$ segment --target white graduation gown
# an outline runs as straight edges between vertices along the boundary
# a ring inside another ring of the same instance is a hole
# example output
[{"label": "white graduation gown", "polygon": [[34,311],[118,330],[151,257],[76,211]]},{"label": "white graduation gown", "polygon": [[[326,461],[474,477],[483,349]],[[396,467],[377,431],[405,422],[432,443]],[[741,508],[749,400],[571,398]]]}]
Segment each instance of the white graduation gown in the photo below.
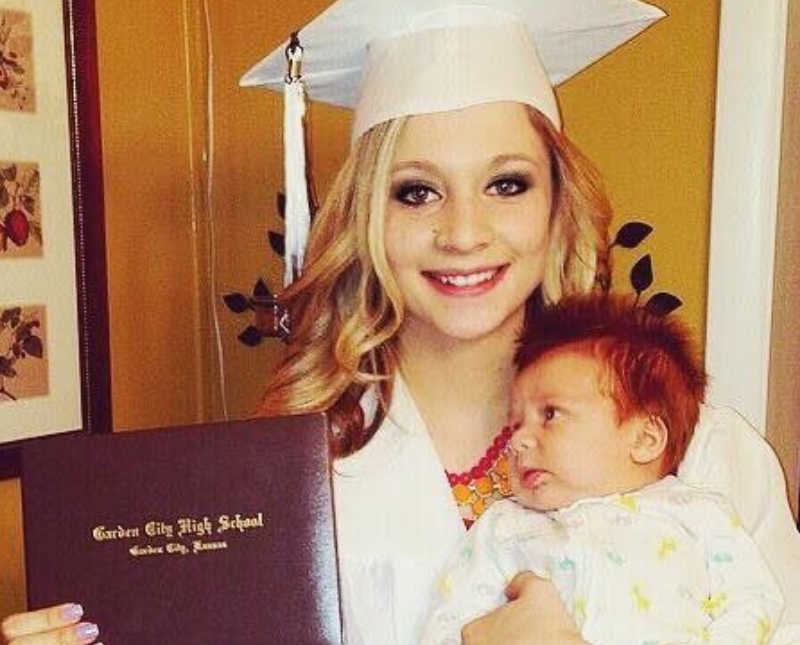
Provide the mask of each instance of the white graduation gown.
[{"label": "white graduation gown", "polygon": [[[442,467],[423,421],[402,379],[396,379],[390,411],[370,442],[355,454],[335,461],[333,478],[338,552],[346,644],[351,645],[411,645],[418,642],[439,574],[466,532]],[[678,475],[689,483],[708,486],[728,495],[754,536],[783,587],[786,603],[782,626],[771,643],[775,645],[800,645],[800,537],[794,528],[786,501],[783,479],[776,458],[763,439],[737,415],[728,409],[706,406]]]}]

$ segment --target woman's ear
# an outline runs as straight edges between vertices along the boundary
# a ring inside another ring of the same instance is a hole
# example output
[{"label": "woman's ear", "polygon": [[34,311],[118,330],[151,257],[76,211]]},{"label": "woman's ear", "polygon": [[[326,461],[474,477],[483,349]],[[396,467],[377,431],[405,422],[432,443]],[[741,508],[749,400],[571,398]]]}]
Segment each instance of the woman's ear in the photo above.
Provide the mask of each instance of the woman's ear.
[{"label": "woman's ear", "polygon": [[666,448],[668,436],[668,430],[662,419],[656,416],[639,417],[633,425],[630,447],[630,456],[635,463],[643,465],[651,463],[662,456]]}]

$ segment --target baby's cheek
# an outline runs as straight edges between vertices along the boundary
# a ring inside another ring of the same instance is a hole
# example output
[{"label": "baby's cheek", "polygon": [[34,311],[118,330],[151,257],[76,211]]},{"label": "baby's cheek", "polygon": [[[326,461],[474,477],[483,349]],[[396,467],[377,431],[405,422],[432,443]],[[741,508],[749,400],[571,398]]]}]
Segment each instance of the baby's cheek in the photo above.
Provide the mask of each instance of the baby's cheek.
[{"label": "baby's cheek", "polygon": [[508,459],[509,466],[508,481],[512,494],[518,497],[524,494],[524,490],[522,486],[518,468],[515,459]]}]

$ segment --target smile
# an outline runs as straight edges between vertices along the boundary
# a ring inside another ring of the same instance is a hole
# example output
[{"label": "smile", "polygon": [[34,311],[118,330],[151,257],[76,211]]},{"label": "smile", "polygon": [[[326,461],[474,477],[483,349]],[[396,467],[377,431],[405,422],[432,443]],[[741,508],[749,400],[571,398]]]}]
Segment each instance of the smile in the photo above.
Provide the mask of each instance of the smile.
[{"label": "smile", "polygon": [[504,273],[508,265],[470,272],[450,272],[424,271],[423,274],[438,290],[451,295],[471,295],[485,292],[492,288],[500,279]]},{"label": "smile", "polygon": [[496,274],[497,270],[490,270],[466,275],[441,275],[436,277],[444,284],[450,284],[461,287],[466,286],[472,286],[489,280]]}]

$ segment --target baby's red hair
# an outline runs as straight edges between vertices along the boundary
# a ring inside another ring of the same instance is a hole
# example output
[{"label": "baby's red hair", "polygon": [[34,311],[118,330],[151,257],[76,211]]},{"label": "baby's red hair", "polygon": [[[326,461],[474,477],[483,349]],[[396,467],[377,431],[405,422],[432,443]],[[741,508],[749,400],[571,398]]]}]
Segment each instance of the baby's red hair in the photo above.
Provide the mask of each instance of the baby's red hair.
[{"label": "baby's red hair", "polygon": [[631,298],[616,295],[596,294],[567,297],[558,303],[541,309],[527,320],[515,357],[517,368],[521,371],[545,355],[564,350],[577,351],[597,360],[607,376],[605,385],[615,405],[620,423],[638,414],[659,418],[667,428],[668,438],[662,462],[662,474],[674,473],[683,457],[698,419],[700,405],[704,399],[706,376],[687,328],[674,314],[661,317],[635,306]]}]

